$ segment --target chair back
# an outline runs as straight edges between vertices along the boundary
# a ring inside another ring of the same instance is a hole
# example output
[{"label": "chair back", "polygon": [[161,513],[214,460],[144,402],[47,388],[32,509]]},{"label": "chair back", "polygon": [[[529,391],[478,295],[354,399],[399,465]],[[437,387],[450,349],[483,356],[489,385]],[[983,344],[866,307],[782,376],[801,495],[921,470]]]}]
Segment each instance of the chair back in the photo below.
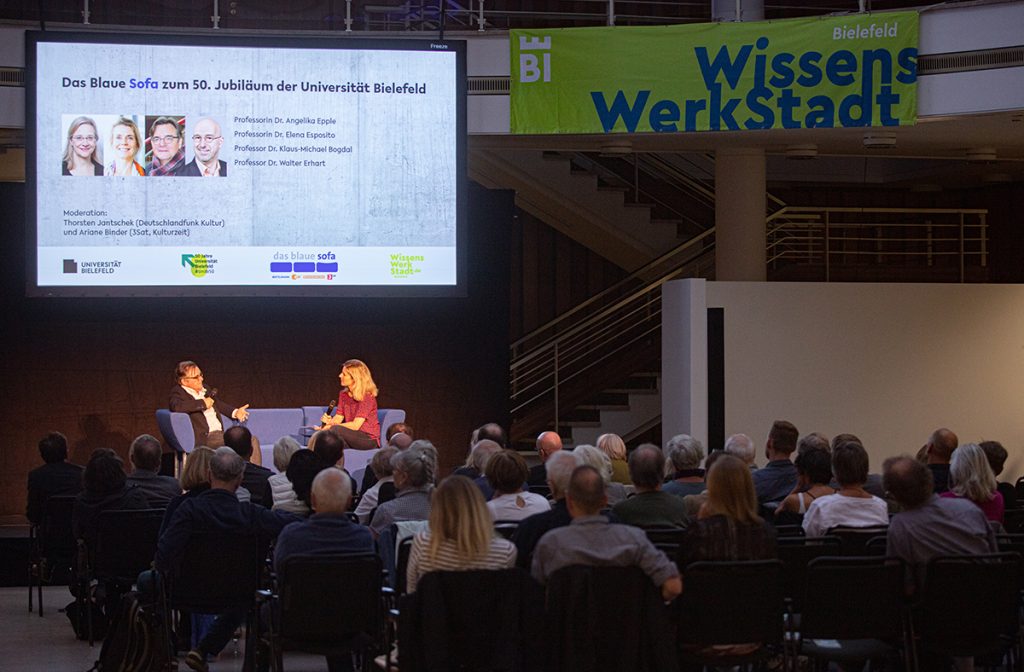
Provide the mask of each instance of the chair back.
[{"label": "chair back", "polygon": [[381,594],[383,572],[380,558],[373,554],[345,555],[295,556],[288,559],[278,573],[281,612],[279,632],[285,646],[318,653],[336,648],[340,642],[362,634],[379,642],[383,621]]},{"label": "chair back", "polygon": [[575,565],[559,569],[549,579],[547,588],[546,629],[551,646],[548,654],[547,669],[582,670],[667,669],[676,666],[668,609],[662,603],[660,591],[639,567],[603,567]]},{"label": "chair back", "polygon": [[170,585],[170,607],[198,613],[215,614],[234,608],[247,608],[252,604],[260,578],[260,539],[255,533],[213,531],[209,532],[194,532],[189,539],[180,568]]},{"label": "chair back", "polygon": [[1017,631],[1021,559],[1019,553],[997,553],[971,556],[947,556],[934,558],[928,563],[919,607],[917,632],[921,636],[923,648],[957,656],[978,656],[1004,649],[1009,637]]},{"label": "chair back", "polygon": [[[1024,533],[1024,508],[1017,508],[1015,509],[1006,509],[1004,512],[1003,526],[1006,532],[1010,534],[1015,534]],[[1024,501],[1023,497],[1021,501]]]},{"label": "chair back", "polygon": [[414,537],[410,536],[401,540],[397,546],[395,575],[393,585],[396,592],[401,595],[406,593],[407,585],[407,572],[410,555]]},{"label": "chair back", "polygon": [[157,425],[165,442],[179,454],[189,454],[195,447],[195,436],[188,413],[172,412],[168,409],[159,409],[155,412]]},{"label": "chair back", "polygon": [[37,542],[40,555],[50,558],[61,558],[70,559],[75,557],[77,549],[72,526],[73,510],[76,496],[52,496],[47,499],[44,506],[43,514],[37,533]]},{"label": "chair back", "polygon": [[792,537],[804,537],[805,533],[801,524],[776,524],[775,527],[777,538]]},{"label": "chair back", "polygon": [[755,561],[703,561],[690,564],[684,570],[685,589],[681,598],[676,600],[679,618],[678,639],[680,643],[701,646],[755,642],[776,643],[781,641],[783,632],[783,599],[781,578],[782,564],[779,560],[759,560]]},{"label": "chair back", "polygon": [[101,579],[123,579],[133,583],[139,573],[149,568],[155,555],[160,527],[165,513],[163,509],[147,509],[143,510],[112,510],[103,512],[98,516],[97,527],[96,548],[90,550],[90,561],[93,577]]},{"label": "chair back", "polygon": [[836,526],[828,530],[826,534],[839,537],[842,542],[842,555],[851,556],[859,556],[870,555],[867,548],[867,542],[874,537],[887,535],[888,525],[861,527],[843,526]]},{"label": "chair back", "polygon": [[673,527],[645,527],[643,529],[647,537],[655,547],[662,551],[670,558],[677,558],[686,532],[685,528]]},{"label": "chair back", "polygon": [[836,556],[840,554],[841,540],[836,536],[810,537],[795,536],[791,537],[778,537],[777,542],[778,559],[782,562],[782,572],[781,576],[783,596],[790,601],[792,611],[799,613],[802,607],[806,571],[810,561],[823,556]]},{"label": "chair back", "polygon": [[894,640],[902,636],[904,565],[898,558],[870,557],[819,557],[812,560],[807,567],[800,628],[802,639],[871,639]]}]

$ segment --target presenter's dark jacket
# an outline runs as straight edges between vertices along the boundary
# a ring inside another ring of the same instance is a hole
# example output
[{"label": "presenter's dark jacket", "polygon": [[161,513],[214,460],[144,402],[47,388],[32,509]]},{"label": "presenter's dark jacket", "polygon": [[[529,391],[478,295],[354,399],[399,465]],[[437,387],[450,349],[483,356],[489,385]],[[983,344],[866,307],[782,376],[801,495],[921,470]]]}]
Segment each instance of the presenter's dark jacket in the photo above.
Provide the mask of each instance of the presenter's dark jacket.
[{"label": "presenter's dark jacket", "polygon": [[[93,168],[95,176],[100,176],[104,175],[104,168],[102,164],[92,161]],[[68,167],[66,162],[62,162],[62,176],[68,176],[72,175]]]},{"label": "presenter's dark jacket", "polygon": [[[188,413],[194,432],[196,447],[204,445],[210,430],[204,412],[206,408],[205,403],[201,400],[194,399],[182,386],[178,385],[172,389],[169,400],[169,409],[173,412],[181,412]],[[234,410],[233,406],[219,399],[215,399],[213,408],[222,415],[230,417]]]},{"label": "presenter's dark jacket", "polygon": [[[185,176],[202,177],[202,170],[198,165],[197,160],[194,159],[182,167],[174,174],[177,176]],[[220,169],[219,176],[224,178],[227,174],[227,165],[225,161],[219,160]]]}]

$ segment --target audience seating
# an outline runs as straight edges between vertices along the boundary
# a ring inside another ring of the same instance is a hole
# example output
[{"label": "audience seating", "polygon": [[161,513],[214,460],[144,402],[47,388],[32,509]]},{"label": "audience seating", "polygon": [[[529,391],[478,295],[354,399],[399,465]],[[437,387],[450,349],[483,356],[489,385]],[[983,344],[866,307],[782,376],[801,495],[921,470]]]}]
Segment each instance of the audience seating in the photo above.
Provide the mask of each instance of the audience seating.
[{"label": "audience seating", "polygon": [[801,524],[791,524],[783,525],[775,525],[776,534],[778,538],[789,537],[803,537],[806,535]]},{"label": "audience seating", "polygon": [[827,531],[827,535],[840,537],[842,544],[841,555],[852,556],[861,556],[868,554],[867,547],[868,541],[879,536],[887,535],[888,525],[882,526],[857,527],[847,526],[835,526]]},{"label": "audience seating", "polygon": [[[696,562],[683,569],[685,588],[682,596],[675,601],[678,619],[677,640],[681,663],[691,665],[699,664],[729,667],[761,661],[779,654],[783,655],[783,669],[788,669],[789,657],[783,640],[784,608],[781,577],[782,563],[777,560],[729,562]],[[747,643],[762,643],[756,651],[745,655],[727,656],[710,654],[706,649],[713,645],[737,645]]]},{"label": "audience seating", "polygon": [[519,521],[495,521],[494,526],[495,532],[504,539],[511,539],[519,525]]},{"label": "audience seating", "polygon": [[[934,558],[927,566],[923,591],[914,611],[914,622],[921,649],[929,654],[959,657],[1002,657],[1008,654],[1016,661],[1020,662],[1019,639],[1019,620],[1021,557],[1018,553],[999,553],[979,556],[950,556]],[[920,656],[923,669],[928,669],[927,660]]]},{"label": "audience seating", "polygon": [[674,559],[678,556],[686,530],[685,528],[671,527],[645,527],[643,530],[648,538],[654,546],[661,550],[670,558]]},{"label": "audience seating", "polygon": [[545,629],[548,646],[546,670],[660,671],[676,668],[669,611],[662,602],[660,590],[643,571],[636,567],[598,567],[575,565],[557,570],[548,581]]},{"label": "audience seating", "polygon": [[1012,534],[1024,533],[1024,508],[1019,508],[1015,509],[1006,509],[1004,512],[1003,526],[1006,532]]},{"label": "audience seating", "polygon": [[[543,597],[541,589],[523,569],[514,568],[503,570],[481,570],[454,572],[432,572],[422,578],[415,593],[401,597],[399,612],[394,614],[398,620],[399,666],[401,672],[420,672],[428,670],[501,670],[510,672],[522,670],[539,670],[544,638],[542,629]],[[564,670],[586,669],[568,667]]]},{"label": "audience seating", "polygon": [[72,528],[72,516],[76,496],[54,496],[46,500],[40,525],[30,527],[29,596],[28,611],[33,612],[33,587],[37,592],[39,617],[43,616],[42,586],[44,582],[49,582],[55,573],[68,574],[76,557],[77,547]]},{"label": "audience seating", "polygon": [[[201,533],[193,533],[187,545],[179,571],[175,576],[166,577],[162,584],[167,592],[166,603],[170,609],[200,614],[219,614],[234,610],[246,612],[246,659],[243,664],[243,670],[251,671],[254,663],[252,655],[255,649],[255,596],[260,584],[262,561],[266,556],[266,545],[256,534],[216,531]],[[165,614],[164,622],[169,625],[172,621],[169,614]]]},{"label": "audience seating", "polygon": [[[102,512],[97,519],[96,548],[86,548],[85,571],[83,581],[87,584],[94,580],[110,584],[115,583],[127,588],[131,586],[141,572],[150,568],[155,555],[159,532],[165,511],[161,509],[146,509],[142,510],[114,510]],[[92,610],[85,610],[88,614],[89,643],[93,643]]]},{"label": "audience seating", "polygon": [[289,558],[279,570],[277,588],[269,603],[270,626],[266,630],[270,645],[271,660],[275,672],[283,672],[283,650],[296,650],[328,656],[361,655],[364,669],[368,669],[368,662],[384,644],[384,621],[382,603],[382,565],[379,557],[372,554],[361,555],[301,556]]},{"label": "audience seating", "polygon": [[904,583],[904,564],[898,558],[817,557],[807,565],[799,633],[799,654],[810,657],[821,663],[829,661],[841,664],[844,669],[860,669],[870,660],[872,671],[897,651],[903,651],[904,669],[911,669],[909,656],[905,655],[910,650],[904,626],[906,613],[902,592]]},{"label": "audience seating", "polygon": [[799,614],[802,608],[806,570],[810,562],[816,558],[827,556],[836,556],[840,554],[841,540],[836,536],[813,537],[795,537],[780,537],[777,541],[778,558],[782,562],[781,587],[790,612]]}]

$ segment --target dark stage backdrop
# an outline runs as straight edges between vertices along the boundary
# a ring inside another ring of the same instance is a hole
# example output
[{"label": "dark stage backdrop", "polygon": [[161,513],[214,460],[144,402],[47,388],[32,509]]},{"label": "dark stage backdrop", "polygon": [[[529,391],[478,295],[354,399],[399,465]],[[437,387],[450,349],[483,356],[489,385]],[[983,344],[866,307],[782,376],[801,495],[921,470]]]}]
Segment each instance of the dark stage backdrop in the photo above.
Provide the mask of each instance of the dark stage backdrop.
[{"label": "dark stage backdrop", "polygon": [[0,516],[24,513],[26,473],[41,462],[35,444],[49,429],[68,435],[72,460],[83,465],[93,448],[109,446],[126,458],[130,439],[143,432],[159,436],[153,411],[166,406],[177,360],[196,359],[223,400],[255,407],[287,407],[323,403],[337,395],[339,363],[353,357],[367,361],[380,388],[379,406],[405,408],[418,437],[431,439],[440,450],[443,474],[463,461],[472,428],[490,420],[507,424],[507,379],[509,316],[509,235],[514,214],[513,192],[491,191],[470,183],[468,241],[468,297],[460,299],[129,299],[25,299],[24,184],[0,182],[0,218],[4,255],[0,270],[3,286],[3,401],[0,405]]}]

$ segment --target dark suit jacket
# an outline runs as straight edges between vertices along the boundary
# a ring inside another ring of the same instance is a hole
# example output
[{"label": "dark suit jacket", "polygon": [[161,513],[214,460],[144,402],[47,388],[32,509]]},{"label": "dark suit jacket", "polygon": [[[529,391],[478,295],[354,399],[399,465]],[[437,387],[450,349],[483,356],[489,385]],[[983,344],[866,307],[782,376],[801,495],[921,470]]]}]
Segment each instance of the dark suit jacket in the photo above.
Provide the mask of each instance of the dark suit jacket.
[{"label": "dark suit jacket", "polygon": [[[186,164],[175,173],[176,176],[191,176],[195,177],[202,176],[202,171],[199,167],[196,159],[193,159],[192,161]],[[225,161],[219,159],[220,169],[220,176],[224,178],[227,174],[227,165]]]},{"label": "dark suit jacket", "polygon": [[[205,444],[209,431],[209,427],[204,414],[206,407],[204,401],[195,399],[180,385],[176,385],[171,391],[169,399],[169,409],[173,412],[183,412],[188,413],[194,432],[196,447]],[[215,399],[213,408],[223,415],[230,417],[235,407],[219,399]]]},{"label": "dark suit jacket", "polygon": [[62,495],[76,495],[82,490],[82,479],[83,467],[67,462],[45,464],[31,471],[28,476],[28,498],[26,516],[32,524],[39,524],[43,514],[46,500],[53,496]]},{"label": "dark suit jacket", "polygon": [[541,463],[530,468],[527,483],[530,486],[542,486],[547,485],[546,472],[546,467],[544,463]]}]

